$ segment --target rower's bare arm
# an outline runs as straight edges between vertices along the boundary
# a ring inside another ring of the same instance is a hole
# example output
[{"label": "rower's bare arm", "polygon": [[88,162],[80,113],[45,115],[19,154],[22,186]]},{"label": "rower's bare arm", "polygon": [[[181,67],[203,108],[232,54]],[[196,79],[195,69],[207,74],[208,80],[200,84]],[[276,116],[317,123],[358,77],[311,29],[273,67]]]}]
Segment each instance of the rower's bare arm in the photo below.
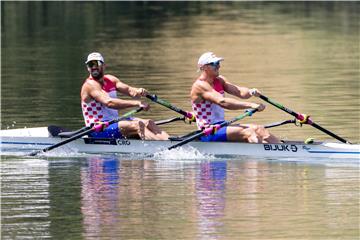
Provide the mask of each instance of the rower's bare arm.
[{"label": "rower's bare arm", "polygon": [[259,108],[260,111],[263,110],[261,104],[254,103],[248,102],[244,102],[236,100],[236,99],[225,97],[211,87],[208,83],[204,82],[200,82],[194,86],[195,90],[200,98],[214,103],[219,105],[224,108],[230,110],[235,110],[251,108]]},{"label": "rower's bare arm", "polygon": [[138,88],[132,87],[122,82],[117,78],[114,76],[110,75],[108,76],[114,83],[115,81],[117,91],[125,95],[135,98],[139,98],[143,96],[147,96],[145,95],[148,94],[147,90],[143,88]]},{"label": "rower's bare arm", "polygon": [[[259,108],[260,106],[260,104],[255,103],[238,101],[237,99],[232,98],[224,97],[220,94],[218,92],[214,91],[215,93],[206,92],[203,96],[204,98],[205,99],[215,103],[226,109],[231,110],[237,110],[251,108]],[[262,110],[264,109],[260,109],[260,111]]]},{"label": "rower's bare arm", "polygon": [[243,99],[247,99],[253,96],[253,95],[250,88],[245,87],[241,87],[234,84],[228,81],[225,77],[221,76],[224,82],[224,88],[225,92]]},{"label": "rower's bare arm", "polygon": [[122,94],[127,96],[131,96],[129,92],[130,86],[129,86],[126,84],[122,82],[116,77],[112,75],[107,75],[107,76],[111,81],[115,83],[116,89],[116,90]]},{"label": "rower's bare arm", "polygon": [[103,92],[99,84],[91,84],[91,86],[88,86],[88,92],[89,96],[97,101],[110,108],[117,109],[129,108],[130,107],[142,106],[142,102],[135,100],[124,100],[116,98],[112,98],[107,94]]}]

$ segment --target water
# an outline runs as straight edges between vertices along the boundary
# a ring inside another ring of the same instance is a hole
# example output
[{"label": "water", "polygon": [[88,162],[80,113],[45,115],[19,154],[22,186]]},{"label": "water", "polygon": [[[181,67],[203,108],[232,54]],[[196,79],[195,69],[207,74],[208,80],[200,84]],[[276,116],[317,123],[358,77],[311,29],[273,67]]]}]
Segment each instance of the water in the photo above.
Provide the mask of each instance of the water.
[{"label": "water", "polygon": [[359,234],[358,221],[359,178],[357,165],[350,166],[318,164],[314,161],[309,163],[287,162],[247,158],[239,159],[194,159],[176,160],[138,159],[115,156],[88,156],[75,158],[17,159],[7,157],[2,159],[2,232],[4,239],[22,238],[28,236],[62,239],[112,239],[116,238],[133,239],[238,239],[301,239],[306,233],[306,239],[352,239]]},{"label": "water", "polygon": [[[190,111],[188,95],[190,86],[196,75],[196,61],[203,52],[210,50],[225,58],[220,70],[229,80],[237,84],[258,88],[267,96],[296,111],[310,114],[316,122],[353,142],[359,142],[360,103],[359,98],[359,4],[355,2],[293,3],[260,3],[238,2],[216,3],[194,2],[100,2],[96,3],[74,2],[2,2],[2,35],[1,128],[37,127],[52,124],[74,129],[82,127],[79,93],[81,85],[87,74],[83,62],[89,52],[100,51],[105,56],[108,71],[130,85],[146,87],[151,92],[179,107]],[[355,239],[359,237],[359,163],[355,161],[303,159],[219,158],[194,154],[150,157],[113,155],[103,156],[55,152],[54,155],[32,158],[20,156],[1,156],[1,222],[2,239],[120,239]],[[328,136],[309,126],[297,127],[290,125],[271,129],[273,133],[285,139],[304,139],[311,136],[319,140],[331,140]],[[243,121],[263,124],[292,118],[270,105],[265,111]],[[152,111],[138,115],[158,120],[176,116],[174,112],[152,103]],[[171,134],[181,134],[194,130],[194,126],[176,122],[163,126]],[[230,119],[240,113],[227,111],[226,118]]]}]

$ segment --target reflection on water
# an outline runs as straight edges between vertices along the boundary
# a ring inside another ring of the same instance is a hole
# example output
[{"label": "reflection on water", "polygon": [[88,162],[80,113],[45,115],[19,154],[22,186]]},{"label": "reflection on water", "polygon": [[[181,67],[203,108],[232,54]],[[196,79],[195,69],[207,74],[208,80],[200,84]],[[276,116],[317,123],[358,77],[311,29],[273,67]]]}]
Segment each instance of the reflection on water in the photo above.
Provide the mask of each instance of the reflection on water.
[{"label": "reflection on water", "polygon": [[182,162],[171,162],[152,160],[129,160],[116,157],[89,156],[85,158],[71,159],[28,159],[16,160],[9,158],[2,159],[2,239],[28,238],[30,236],[42,236],[57,239],[83,238],[88,239],[112,239],[116,238],[135,239],[171,239],[175,237],[179,239],[267,239],[271,238],[300,239],[299,231],[306,235],[308,239],[353,239],[359,236],[358,200],[359,196],[359,166],[346,167],[338,166],[327,167],[321,164],[299,164],[295,162],[267,161],[245,158],[241,160],[220,159]]},{"label": "reflection on water", "polygon": [[204,162],[199,165],[200,171],[196,181],[196,193],[198,209],[198,215],[199,233],[197,239],[219,239],[219,231],[223,226],[221,219],[224,215],[225,208],[226,178],[226,161],[213,161],[209,162]]},{"label": "reflection on water", "polygon": [[[112,158],[106,158],[92,157],[88,159],[88,166],[83,168],[81,171],[81,183],[82,187],[81,192],[81,211],[83,215],[84,232],[84,236],[90,237],[101,233],[103,228],[108,228],[109,231],[116,230],[115,226],[119,219],[118,209],[117,209],[119,193],[119,187],[120,177],[118,171],[120,171],[119,166],[119,160]],[[117,235],[107,231],[108,236],[115,236]]]}]

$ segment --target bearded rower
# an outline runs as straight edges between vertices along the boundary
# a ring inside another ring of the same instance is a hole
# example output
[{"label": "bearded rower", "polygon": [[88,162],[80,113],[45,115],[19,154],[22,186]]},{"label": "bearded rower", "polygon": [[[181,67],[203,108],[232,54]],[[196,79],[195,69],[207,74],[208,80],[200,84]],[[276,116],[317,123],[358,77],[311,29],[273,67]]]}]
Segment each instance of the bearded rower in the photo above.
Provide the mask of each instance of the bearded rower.
[{"label": "bearded rower", "polygon": [[[90,74],[83,84],[81,90],[81,106],[86,126],[118,118],[118,110],[133,107],[141,107],[146,111],[151,107],[146,103],[137,99],[148,94],[147,90],[143,88],[136,88],[128,85],[122,82],[115,76],[108,74],[104,75],[105,67],[104,57],[100,53],[94,52],[89,54],[85,63]],[[106,138],[140,138],[144,140],[164,140],[168,139],[169,135],[158,127],[153,120],[137,118],[129,118],[129,119],[112,124],[103,131],[91,133],[91,137]],[[134,100],[125,100],[117,98],[117,92],[134,98]]]}]

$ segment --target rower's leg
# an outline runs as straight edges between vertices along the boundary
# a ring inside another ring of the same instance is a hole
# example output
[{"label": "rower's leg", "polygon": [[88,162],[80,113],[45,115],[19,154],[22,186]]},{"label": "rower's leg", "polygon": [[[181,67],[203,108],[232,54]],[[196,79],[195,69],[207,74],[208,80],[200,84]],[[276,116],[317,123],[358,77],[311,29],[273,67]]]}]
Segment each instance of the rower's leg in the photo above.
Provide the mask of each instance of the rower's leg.
[{"label": "rower's leg", "polygon": [[259,139],[257,134],[255,130],[252,128],[248,126],[228,126],[227,129],[227,140],[231,142],[243,142],[256,143],[260,143],[261,141],[261,139]]},{"label": "rower's leg", "polygon": [[131,121],[119,121],[118,126],[120,130],[122,136],[126,137],[127,138],[138,138],[140,137],[138,133],[139,131],[139,124],[137,120],[133,120]]},{"label": "rower's leg", "polygon": [[231,126],[227,127],[227,137],[228,141],[230,141],[237,142],[235,141],[254,143],[280,143],[280,140],[273,135],[266,129],[262,126],[253,124],[243,124],[245,125],[237,126]]},{"label": "rower's leg", "polygon": [[269,132],[269,130],[260,125],[251,125],[252,129],[253,127],[255,131],[258,136],[262,139],[261,143],[281,143],[281,141],[279,139]]},{"label": "rower's leg", "polygon": [[166,132],[162,131],[152,120],[149,120],[137,118],[136,119],[129,121],[123,121],[119,122],[119,127],[121,130],[122,135],[128,138],[135,137],[139,137],[144,140],[166,140],[170,137],[169,136]]},{"label": "rower's leg", "polygon": [[263,143],[282,143],[282,141],[274,135],[270,133],[269,132],[269,136],[263,139]]},{"label": "rower's leg", "polygon": [[156,124],[153,120],[149,120],[150,119],[146,120],[142,120],[145,122],[145,126],[148,131],[150,132],[147,134],[153,138],[148,140],[167,140],[169,139],[169,135],[164,131],[160,129],[160,127],[156,125]]}]

